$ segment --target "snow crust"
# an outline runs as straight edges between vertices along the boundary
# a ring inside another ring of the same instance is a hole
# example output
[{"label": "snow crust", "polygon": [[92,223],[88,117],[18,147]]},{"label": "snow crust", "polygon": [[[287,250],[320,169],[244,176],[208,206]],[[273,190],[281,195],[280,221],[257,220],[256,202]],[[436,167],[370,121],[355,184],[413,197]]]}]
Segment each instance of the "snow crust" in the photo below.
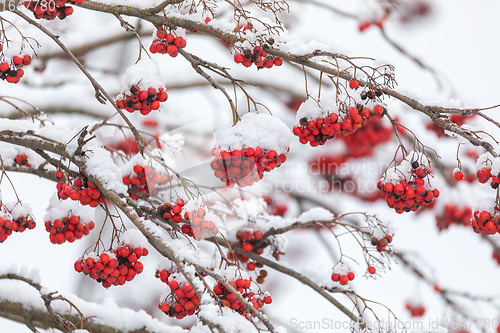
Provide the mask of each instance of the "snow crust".
[{"label": "snow crust", "polygon": [[130,93],[130,86],[137,84],[141,90],[146,90],[149,88],[158,88],[165,87],[165,83],[161,76],[160,68],[158,64],[155,60],[151,59],[143,59],[128,68],[123,76],[123,92]]},{"label": "snow crust", "polygon": [[272,116],[262,113],[246,113],[237,124],[229,128],[223,129],[219,129],[215,134],[215,145],[219,146],[222,150],[236,150],[251,147],[260,147],[264,150],[276,150],[279,154],[288,152],[293,136],[289,129],[278,117]]}]

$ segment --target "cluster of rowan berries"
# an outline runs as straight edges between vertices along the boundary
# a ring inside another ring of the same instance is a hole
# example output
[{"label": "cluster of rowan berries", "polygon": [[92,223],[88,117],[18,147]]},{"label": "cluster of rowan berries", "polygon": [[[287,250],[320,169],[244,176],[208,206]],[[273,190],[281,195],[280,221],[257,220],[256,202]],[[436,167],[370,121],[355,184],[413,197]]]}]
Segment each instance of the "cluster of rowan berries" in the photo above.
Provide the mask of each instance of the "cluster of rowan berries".
[{"label": "cluster of rowan berries", "polygon": [[337,282],[338,282],[342,285],[346,285],[348,282],[354,280],[355,276],[356,275],[352,272],[348,272],[345,274],[338,273],[334,272],[331,276],[332,281]]},{"label": "cluster of rowan berries", "polygon": [[263,178],[264,172],[268,172],[278,167],[287,160],[284,153],[280,154],[275,150],[264,150],[260,147],[254,148],[250,147],[243,149],[228,151],[222,150],[218,147],[212,149],[211,153],[214,158],[211,163],[211,167],[214,171],[214,175],[230,187],[236,184],[242,187],[249,186]]},{"label": "cluster of rowan berries", "polygon": [[351,135],[340,137],[346,145],[349,152],[349,157],[358,158],[372,155],[375,147],[376,147],[380,144],[390,141],[393,133],[393,130],[391,126],[384,126],[383,122],[379,119],[371,119],[367,124]]},{"label": "cluster of rowan berries", "polygon": [[164,218],[172,221],[177,224],[180,224],[181,228],[181,232],[200,241],[206,236],[212,236],[217,234],[218,232],[213,222],[205,218],[206,214],[206,209],[200,208],[194,212],[188,212],[190,211],[183,212],[183,207],[185,203],[183,199],[178,199],[175,205],[167,202],[157,207],[157,212]]},{"label": "cluster of rowan berries", "polygon": [[57,17],[61,20],[72,14],[74,10],[71,6],[67,6],[67,4],[81,4],[85,0],[47,0],[33,1],[24,1],[24,5],[28,10],[32,11],[36,19],[41,19],[52,20]]},{"label": "cluster of rowan berries", "polygon": [[268,244],[263,243],[258,247],[254,248],[254,244],[259,242],[263,239],[263,234],[261,230],[256,230],[251,227],[244,227],[246,228],[236,231],[236,235],[238,242],[241,246],[243,251],[248,252],[252,251],[258,254],[262,254],[264,249]]},{"label": "cluster of rowan berries", "polygon": [[[97,207],[99,203],[103,203],[103,198],[100,192],[93,184],[89,182],[86,176],[82,175],[82,176],[77,178],[73,180],[73,183],[61,181],[57,183],[58,197],[63,200],[65,200],[69,198],[75,201],[79,201],[83,206],[88,205],[91,207]],[[56,178],[61,180],[63,176],[61,171],[56,172]]]},{"label": "cluster of rowan berries", "polygon": [[276,57],[267,54],[263,47],[257,45],[252,49],[244,49],[243,52],[236,52],[234,55],[234,61],[241,64],[246,67],[250,67],[253,63],[258,69],[267,68],[271,68],[274,66],[281,66],[283,62],[282,57]]},{"label": "cluster of rowan berries", "polygon": [[[421,207],[429,205],[433,200],[439,196],[439,190],[430,188],[430,184],[426,188],[426,179],[430,174],[430,170],[425,166],[420,166],[418,162],[414,161],[411,165],[409,179],[405,178],[400,178],[396,181],[394,180],[388,181],[384,178],[380,180],[377,184],[378,189],[381,190],[387,205],[398,213],[416,211]],[[399,177],[404,177],[403,173],[394,173]]]},{"label": "cluster of rowan berries", "polygon": [[[250,289],[251,283],[251,279],[244,279],[240,278],[233,281],[228,282],[233,288],[257,310],[261,309],[266,304],[272,303],[272,298],[268,294],[264,294],[263,297],[257,295]],[[244,316],[247,316],[247,311],[245,305],[237,299],[236,295],[231,292],[219,281],[213,288],[214,293],[218,296],[221,305],[230,308]],[[248,313],[252,317],[252,313]]]},{"label": "cluster of rowan berries", "polygon": [[181,231],[189,236],[194,238],[197,240],[201,240],[206,236],[210,237],[215,236],[218,232],[212,220],[205,219],[206,214],[206,210],[204,208],[200,208],[193,212],[184,212],[184,220],[192,225],[185,224],[181,227]]},{"label": "cluster of rowan berries", "polygon": [[81,218],[75,214],[70,216],[66,216],[61,219],[56,219],[53,221],[46,221],[45,224],[46,231],[49,232],[49,238],[51,243],[56,244],[61,244],[67,241],[71,243],[75,241],[76,239],[80,239],[84,236],[88,235],[95,225],[93,221],[86,223],[82,223]]},{"label": "cluster of rowan berries", "polygon": [[168,53],[172,57],[176,57],[178,54],[178,49],[186,47],[186,40],[181,36],[175,36],[171,33],[167,33],[166,29],[157,29],[155,37],[150,47],[150,51],[153,53],[165,54]]},{"label": "cluster of rowan berries", "polygon": [[476,174],[479,182],[483,184],[488,182],[489,181],[490,181],[490,185],[493,189],[497,189],[500,184],[500,173],[496,174],[497,175],[492,174],[492,170],[491,167],[484,167],[480,169],[478,169]]},{"label": "cluster of rowan berries", "polygon": [[171,290],[171,293],[158,303],[158,308],[167,315],[174,318],[181,319],[187,316],[194,315],[199,309],[200,301],[193,288],[188,282],[182,281],[175,276],[170,274],[166,269],[156,270],[156,277],[169,286]]},{"label": "cluster of rowan berries", "polygon": [[137,247],[135,248],[130,245],[124,244],[110,252],[104,252],[99,255],[91,254],[80,259],[75,262],[74,267],[77,272],[82,272],[103,285],[103,287],[108,288],[112,285],[116,286],[125,284],[125,282],[134,280],[135,276],[143,271],[143,264],[138,260],[143,256],[147,256],[149,251],[145,248]]},{"label": "cluster of rowan berries", "polygon": [[383,94],[382,90],[378,89],[373,90],[371,89],[367,89],[369,90],[365,90],[360,93],[360,96],[362,100],[367,100],[365,99],[373,100],[379,97]]},{"label": "cluster of rowan berries", "polygon": [[391,243],[393,238],[392,235],[386,235],[382,238],[380,238],[380,239],[374,236],[371,239],[371,243],[374,247],[375,245],[378,252],[382,252],[385,251],[388,244]]},{"label": "cluster of rowan berries", "polygon": [[4,242],[13,232],[22,232],[28,229],[34,229],[36,225],[35,221],[33,219],[30,215],[22,216],[17,217],[19,218],[15,218],[9,213],[3,211],[3,209],[0,213],[0,243]]},{"label": "cluster of rowan berries", "polygon": [[41,19],[52,20],[57,17],[62,20],[73,13],[73,8],[70,6],[65,6],[68,4],[81,4],[85,0],[47,0],[33,1],[24,1],[24,5],[28,10],[32,11],[36,19]]},{"label": "cluster of rowan berries", "polygon": [[299,120],[299,124],[293,127],[293,133],[299,137],[299,141],[303,144],[309,144],[314,147],[325,144],[326,141],[337,136],[346,136],[352,134],[362,127],[367,124],[367,121],[374,118],[377,119],[382,117],[386,111],[383,106],[377,104],[372,109],[359,105],[356,107],[349,107],[346,115],[341,119],[337,113],[327,114],[324,118],[312,119],[304,117]]},{"label": "cluster of rowan berries", "polygon": [[23,153],[24,154],[18,154],[14,160],[14,161],[17,165],[22,166],[31,167],[31,164],[28,162],[28,158],[27,154]]},{"label": "cluster of rowan berries", "polygon": [[[31,57],[28,55],[20,56],[14,56],[10,62],[10,63],[6,61],[0,62],[0,79],[5,80],[10,83],[18,83],[24,74],[24,70],[20,67],[28,65],[31,63]],[[0,43],[0,51],[1,53],[3,48]]]},{"label": "cluster of rowan berries", "polygon": [[424,315],[426,311],[425,307],[422,305],[415,305],[410,303],[406,303],[406,308],[410,313],[412,317],[420,317]]},{"label": "cluster of rowan berries", "polygon": [[133,168],[133,174],[123,176],[122,179],[123,183],[128,187],[127,193],[129,193],[132,200],[136,200],[142,195],[156,194],[156,185],[162,180],[162,176],[154,171],[153,169],[148,166],[144,166],[137,164]]},{"label": "cluster of rowan berries", "polygon": [[116,101],[116,106],[120,109],[124,109],[131,113],[135,111],[139,111],[143,115],[147,115],[153,110],[159,109],[161,103],[167,100],[168,96],[167,92],[161,87],[157,88],[151,87],[146,90],[142,90],[136,83],[130,87],[130,94],[124,94],[120,95]]},{"label": "cluster of rowan berries", "polygon": [[471,224],[472,212],[472,208],[468,206],[462,208],[452,203],[447,203],[444,207],[443,213],[440,215],[436,215],[436,222],[437,226],[440,231],[447,228],[453,224],[462,225],[466,225],[466,226]]},{"label": "cluster of rowan berries", "polygon": [[493,214],[486,210],[481,210],[479,209],[474,211],[473,216],[471,222],[474,232],[479,233],[483,233],[487,235],[492,235],[500,231],[500,211],[497,205],[496,207],[495,205]]}]

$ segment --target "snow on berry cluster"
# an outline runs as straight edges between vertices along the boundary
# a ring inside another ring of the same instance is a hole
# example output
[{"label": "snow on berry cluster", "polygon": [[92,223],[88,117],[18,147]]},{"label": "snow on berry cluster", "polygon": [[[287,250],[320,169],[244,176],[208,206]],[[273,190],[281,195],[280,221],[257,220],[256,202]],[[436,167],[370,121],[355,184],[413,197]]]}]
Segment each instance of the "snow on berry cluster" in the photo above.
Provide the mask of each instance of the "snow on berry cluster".
[{"label": "snow on berry cluster", "polygon": [[4,203],[0,211],[0,243],[4,242],[13,232],[23,232],[27,229],[35,229],[36,224],[32,217],[33,214],[29,205],[24,204],[24,205],[13,203]]},{"label": "snow on berry cluster", "polygon": [[123,109],[131,113],[138,110],[143,116],[149,114],[152,110],[156,110],[160,108],[162,102],[167,101],[168,95],[165,89],[165,84],[161,77],[159,66],[154,60],[140,60],[138,63],[128,68],[123,78],[124,84],[124,88],[119,96],[117,96],[116,104],[118,108]]},{"label": "snow on berry cluster", "polygon": [[153,53],[165,54],[168,53],[172,57],[176,57],[178,54],[178,49],[184,48],[186,45],[186,40],[181,36],[176,36],[172,33],[168,33],[164,28],[157,30],[154,38],[149,50]]},{"label": "snow on berry cluster", "polygon": [[488,153],[486,153],[480,156],[479,156],[476,162],[476,174],[479,182],[483,184],[488,183],[488,181],[492,189],[497,189],[500,184],[500,158],[496,158],[492,159],[488,156]]},{"label": "snow on berry cluster", "polygon": [[181,226],[181,232],[197,240],[202,240],[205,236],[210,237],[216,235],[218,232],[213,221],[207,218],[207,211],[203,208],[198,208],[191,211],[182,211],[185,204],[184,199],[178,199],[175,204],[172,204],[167,202],[157,207],[157,211],[162,217],[175,223]]},{"label": "snow on berry cluster", "polygon": [[413,317],[421,317],[425,314],[426,310],[424,306],[420,304],[416,304],[409,302],[406,303],[406,309],[411,313],[409,314]]},{"label": "snow on berry cluster", "polygon": [[360,104],[348,107],[347,110],[339,110],[335,103],[324,103],[328,106],[323,107],[316,101],[311,98],[303,102],[296,114],[296,123],[293,128],[293,133],[299,137],[299,141],[303,144],[309,144],[314,147],[325,144],[327,140],[331,139],[337,136],[346,136],[352,134],[362,127],[367,124],[367,121],[374,118],[377,119],[382,117],[385,111],[384,107],[378,104],[371,109]]},{"label": "snow on berry cluster", "polygon": [[[10,61],[6,60],[0,62],[0,79],[4,80],[10,83],[18,83],[24,74],[24,70],[20,68],[27,65],[31,64],[31,57],[28,55],[24,55],[14,55]],[[3,58],[3,47],[0,43],[0,54]]]},{"label": "snow on berry cluster", "polygon": [[116,286],[125,284],[125,282],[134,280],[135,276],[143,271],[143,264],[138,260],[143,256],[148,256],[148,251],[146,248],[136,247],[126,244],[122,244],[111,252],[103,252],[99,255],[92,253],[81,258],[75,262],[74,267],[77,272],[82,272],[103,285],[103,287],[108,288],[112,285]]},{"label": "snow on berry cluster", "polygon": [[156,277],[169,286],[171,291],[168,295],[162,297],[158,304],[158,308],[167,315],[174,318],[181,319],[187,316],[193,315],[198,312],[200,303],[200,301],[193,288],[183,277],[171,273],[166,269],[156,270]]},{"label": "snow on berry cluster", "polygon": [[53,197],[50,202],[49,207],[45,216],[45,227],[49,235],[50,242],[54,244],[61,244],[67,241],[71,243],[78,239],[80,239],[84,236],[88,235],[95,225],[92,220],[93,212],[92,208],[80,206],[77,202],[69,201],[59,201],[57,198]]},{"label": "snow on berry cluster", "polygon": [[[384,197],[388,206],[394,209],[398,213],[416,211],[421,207],[426,206],[439,196],[439,191],[431,186],[430,179],[431,172],[428,166],[422,162],[425,158],[412,158],[420,155],[414,152],[408,155],[407,158],[393,168],[389,168],[377,185]],[[418,160],[421,160],[420,164]]]},{"label": "snow on berry cluster", "polygon": [[52,20],[57,17],[62,20],[73,13],[73,9],[71,6],[67,6],[67,4],[80,4],[84,2],[84,0],[46,0],[34,1],[30,0],[23,2],[24,6],[29,10],[33,12],[35,19],[41,19]]},{"label": "snow on berry cluster", "polygon": [[331,276],[331,280],[335,282],[339,282],[340,284],[341,285],[345,285],[350,281],[354,280],[355,276],[355,274],[348,265],[342,264],[341,265],[337,265],[333,268],[333,272]]},{"label": "snow on berry cluster", "polygon": [[474,208],[473,216],[471,222],[473,230],[477,233],[483,233],[487,235],[492,235],[496,233],[500,233],[500,206],[495,198],[491,197],[492,198],[486,198],[481,201],[478,207]]},{"label": "snow on berry cluster", "polygon": [[472,208],[469,206],[460,207],[460,206],[454,203],[447,203],[444,207],[442,213],[436,215],[436,225],[440,231],[446,229],[451,225],[454,224],[468,226],[471,224],[472,212]]},{"label": "snow on berry cluster", "polygon": [[[86,176],[82,174],[82,176],[75,178],[72,183],[68,181],[68,182],[61,181],[57,183],[58,197],[63,200],[65,200],[69,198],[75,201],[79,201],[83,206],[88,205],[91,207],[97,207],[99,203],[103,203],[103,198],[100,192],[93,184],[89,182]],[[61,173],[59,170],[59,174],[55,177],[61,177]]]},{"label": "snow on berry cluster", "polygon": [[282,57],[276,57],[267,54],[263,47],[258,45],[253,48],[253,50],[246,48],[241,52],[236,52],[234,55],[234,61],[241,64],[246,67],[250,67],[253,63],[258,69],[267,68],[271,68],[274,66],[281,66],[283,62]]},{"label": "snow on berry cluster", "polygon": [[272,171],[286,161],[286,157],[291,141],[291,133],[284,123],[276,117],[259,113],[246,113],[233,127],[219,130],[215,133],[215,146],[211,151],[213,158],[211,165],[216,177],[230,187],[236,184],[242,187],[249,186],[263,178],[264,172]]},{"label": "snow on berry cluster", "polygon": [[[233,281],[227,281],[229,285],[236,289],[242,296],[246,300],[257,310],[261,309],[266,304],[272,303],[272,298],[267,292],[262,295],[258,295],[250,289],[252,280],[244,278],[240,278]],[[236,295],[229,291],[221,282],[218,282],[213,288],[214,293],[217,295],[221,305],[232,309],[233,310],[246,317],[248,315],[253,316],[252,312],[248,313],[247,312],[245,305],[237,299]]]}]

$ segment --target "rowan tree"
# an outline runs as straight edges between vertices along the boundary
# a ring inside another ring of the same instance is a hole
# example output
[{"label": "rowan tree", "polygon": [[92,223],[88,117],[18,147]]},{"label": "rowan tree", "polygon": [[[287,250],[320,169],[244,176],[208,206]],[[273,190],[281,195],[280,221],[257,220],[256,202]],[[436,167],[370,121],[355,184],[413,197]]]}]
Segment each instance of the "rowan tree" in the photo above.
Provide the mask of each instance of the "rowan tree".
[{"label": "rowan tree", "polygon": [[[463,5],[448,1],[367,0],[363,1],[289,0],[219,1],[215,0],[113,1],[62,0],[20,1],[0,2],[0,157],[1,169],[0,254],[0,325],[14,332],[284,332],[288,331],[417,332],[498,332],[495,268],[500,262],[500,245],[495,237],[500,231],[500,168],[496,95],[487,101],[472,101],[425,55],[426,43],[408,43],[404,36],[430,30],[449,13],[459,13]],[[478,72],[476,67],[489,68],[479,81],[465,80],[468,85],[490,89],[500,71],[484,54],[483,50],[467,50],[479,64],[464,63],[456,71],[465,78]],[[488,17],[500,8],[494,1],[485,1],[470,11],[471,22],[492,22],[484,36],[496,36],[498,29]],[[450,31],[444,42],[463,38]]]}]

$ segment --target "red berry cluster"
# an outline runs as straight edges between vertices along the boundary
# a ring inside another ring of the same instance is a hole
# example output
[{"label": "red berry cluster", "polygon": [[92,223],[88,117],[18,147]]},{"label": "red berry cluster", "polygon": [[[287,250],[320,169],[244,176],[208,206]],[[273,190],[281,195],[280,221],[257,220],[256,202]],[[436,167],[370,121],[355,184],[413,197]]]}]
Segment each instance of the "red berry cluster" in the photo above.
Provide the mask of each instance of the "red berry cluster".
[{"label": "red berry cluster", "polygon": [[407,303],[406,305],[406,309],[409,311],[412,317],[420,317],[424,315],[426,310],[424,306],[422,305],[414,305],[410,303]]},{"label": "red berry cluster", "polygon": [[336,136],[346,136],[352,134],[362,127],[367,124],[367,121],[373,118],[381,118],[385,112],[385,108],[378,104],[371,110],[366,107],[359,105],[356,107],[348,107],[348,113],[341,120],[338,114],[334,113],[327,115],[323,118],[319,118],[314,120],[307,119],[306,117],[299,119],[299,125],[293,126],[293,133],[299,137],[299,141],[303,144],[311,143],[309,144],[314,147],[325,144],[326,141],[335,137]]},{"label": "red berry cluster", "polygon": [[7,238],[7,237],[11,235],[13,231],[18,232],[22,232],[28,229],[34,229],[36,225],[35,221],[34,221],[30,215],[21,216],[16,219],[12,218],[11,214],[6,214],[0,217],[0,243],[4,242]]},{"label": "red berry cluster", "polygon": [[345,274],[341,274],[333,272],[331,276],[332,281],[337,282],[338,282],[342,285],[345,285],[350,281],[354,280],[355,276],[356,275],[352,272],[349,272]]},{"label": "red berry cluster", "polygon": [[271,68],[274,66],[281,66],[283,62],[282,57],[276,57],[267,54],[263,47],[259,46],[255,46],[253,50],[249,49],[244,49],[243,52],[236,52],[234,55],[234,60],[236,63],[240,63],[246,67],[250,67],[253,63],[258,69],[267,68]]},{"label": "red berry cluster", "polygon": [[205,219],[206,213],[206,209],[200,208],[195,212],[183,212],[184,200],[179,198],[174,206],[170,203],[165,203],[157,207],[158,213],[164,218],[172,221],[177,224],[181,223],[181,232],[200,241],[207,235],[212,236],[217,234],[218,232],[213,222]]},{"label": "red berry cluster", "polygon": [[35,18],[40,19],[52,20],[57,17],[62,20],[73,13],[73,8],[70,6],[66,6],[67,3],[72,4],[80,4],[84,2],[84,0],[47,0],[33,1],[24,1],[24,6],[29,10],[33,12]]},{"label": "red berry cluster", "polygon": [[496,175],[492,175],[492,169],[489,167],[484,167],[479,170],[478,170],[476,174],[479,182],[483,184],[488,182],[489,181],[490,181],[490,185],[493,189],[497,189],[500,184],[500,173]]},{"label": "red berry cluster", "polygon": [[427,189],[425,186],[425,179],[429,176],[430,172],[428,168],[424,166],[419,166],[419,162],[412,162],[411,179],[399,179],[398,183],[389,182],[385,182],[385,179],[379,180],[377,187],[382,193],[389,207],[394,209],[398,213],[416,211],[421,207],[429,205],[433,200],[439,196],[439,190],[435,189]]},{"label": "red berry cluster", "polygon": [[279,154],[274,150],[264,150],[260,147],[254,148],[250,147],[243,149],[228,151],[223,151],[218,147],[212,149],[211,153],[214,157],[211,163],[211,167],[216,177],[226,184],[226,186],[232,187],[236,184],[242,187],[249,186],[263,178],[264,172],[268,172],[278,167],[287,160],[285,153]]},{"label": "red berry cluster", "polygon": [[358,158],[372,155],[374,148],[383,143],[390,141],[393,133],[393,130],[391,126],[385,126],[380,119],[374,119],[366,123],[367,124],[351,135],[340,137],[346,145],[349,152],[349,157]]},{"label": "red berry cluster", "polygon": [[[237,279],[234,281],[228,282],[232,287],[236,289],[242,296],[245,299],[257,310],[258,310],[264,306],[264,304],[268,304],[272,303],[272,299],[270,295],[265,295],[261,298],[262,297],[256,295],[250,288],[251,282],[249,279]],[[218,282],[213,288],[214,292],[218,297],[222,306],[230,308],[244,316],[246,316],[247,312],[244,304],[239,301],[236,296],[227,289],[222,283]],[[254,315],[250,313],[251,317]]]},{"label": "red berry cluster", "polygon": [[[155,185],[159,183],[163,177],[148,166],[143,166],[138,164],[133,166],[133,170],[134,174],[123,176],[122,180],[125,185],[129,187],[127,193],[129,193],[132,200],[138,199],[140,194],[145,194],[147,195],[152,194],[156,194],[156,190]],[[139,195],[134,194],[139,192]],[[151,186],[152,188],[148,187]]]},{"label": "red berry cluster", "polygon": [[156,32],[156,36],[152,43],[149,50],[153,53],[157,53],[164,54],[168,53],[172,57],[176,57],[178,54],[178,49],[186,47],[186,41],[183,37],[179,36],[175,37],[172,33],[168,33],[163,29],[158,29]]},{"label": "red berry cluster", "polygon": [[436,222],[437,226],[440,231],[447,228],[452,224],[464,225],[467,226],[471,224],[472,212],[472,208],[468,206],[462,208],[452,203],[449,203],[444,206],[444,210],[442,215],[436,215]]},{"label": "red berry cluster", "polygon": [[181,225],[181,231],[185,234],[198,240],[202,239],[206,236],[210,237],[215,236],[218,232],[213,222],[209,220],[205,219],[206,213],[206,209],[200,208],[195,212],[184,212],[184,220],[192,225],[187,224]]},{"label": "red berry cluster", "polygon": [[72,215],[68,217],[64,217],[61,219],[57,219],[53,221],[46,221],[45,224],[46,231],[50,233],[49,238],[51,243],[56,244],[61,244],[67,241],[71,243],[75,241],[76,239],[80,239],[84,236],[88,235],[95,225],[93,221],[91,221],[88,223],[82,223],[80,217],[75,215]]},{"label": "red berry cluster", "polygon": [[262,240],[263,236],[263,232],[259,230],[255,230],[251,227],[247,227],[237,231],[236,235],[238,242],[241,246],[243,251],[248,252],[253,252],[259,254],[259,255],[263,253],[264,249],[269,243],[264,242],[258,247],[254,248],[254,243],[258,243]]},{"label": "red berry cluster", "polygon": [[360,96],[362,100],[367,100],[365,99],[373,100],[379,97],[383,94],[382,90],[378,89],[372,90],[373,89],[369,89],[361,92]]},{"label": "red berry cluster", "polygon": [[20,154],[18,155],[17,155],[14,161],[15,161],[15,163],[21,166],[31,167],[31,165],[28,161],[28,157],[27,154]]},{"label": "red berry cluster", "polygon": [[[20,67],[28,65],[31,63],[31,57],[28,55],[20,56],[14,56],[10,63],[6,61],[0,62],[0,79],[5,80],[10,83],[18,83],[24,74],[24,70]],[[1,53],[1,48],[0,51]]]},{"label": "red berry cluster", "polygon": [[103,203],[103,198],[99,190],[83,176],[78,178],[74,179],[73,184],[66,182],[61,181],[57,183],[58,197],[63,200],[70,198],[75,201],[79,201],[83,206],[88,205],[92,207],[97,207],[99,203]]},{"label": "red berry cluster", "polygon": [[100,253],[100,256],[92,255],[81,258],[75,262],[74,267],[77,272],[82,272],[103,285],[103,287],[108,288],[112,285],[116,286],[125,284],[125,282],[134,280],[135,276],[143,271],[143,264],[138,260],[143,256],[148,256],[148,249],[139,247],[135,248],[130,245],[123,245],[113,250],[113,253],[107,252]]},{"label": "red berry cluster", "polygon": [[131,113],[135,111],[139,111],[143,115],[149,114],[152,110],[156,110],[160,108],[160,103],[166,101],[168,97],[167,92],[161,87],[157,89],[152,87],[151,87],[146,90],[141,90],[138,85],[135,84],[130,87],[130,94],[125,94],[120,96],[116,101],[116,106],[120,109],[124,109]]},{"label": "red berry cluster", "polygon": [[500,212],[499,207],[495,206],[493,215],[489,212],[485,210],[478,210],[474,211],[472,220],[471,221],[473,230],[477,233],[483,233],[487,235],[492,235],[498,232],[500,233]]},{"label": "red berry cluster", "polygon": [[390,235],[385,235],[383,238],[379,239],[376,237],[374,235],[371,239],[371,243],[374,247],[375,245],[378,252],[382,252],[386,250],[387,245],[392,242],[393,237]]},{"label": "red berry cluster", "polygon": [[177,280],[175,276],[171,275],[167,270],[164,269],[156,272],[156,277],[160,278],[162,282],[166,283],[171,288],[171,293],[164,299],[158,303],[158,308],[163,312],[169,316],[181,319],[187,316],[194,315],[199,309],[200,301],[193,288],[188,282],[181,282]]}]

